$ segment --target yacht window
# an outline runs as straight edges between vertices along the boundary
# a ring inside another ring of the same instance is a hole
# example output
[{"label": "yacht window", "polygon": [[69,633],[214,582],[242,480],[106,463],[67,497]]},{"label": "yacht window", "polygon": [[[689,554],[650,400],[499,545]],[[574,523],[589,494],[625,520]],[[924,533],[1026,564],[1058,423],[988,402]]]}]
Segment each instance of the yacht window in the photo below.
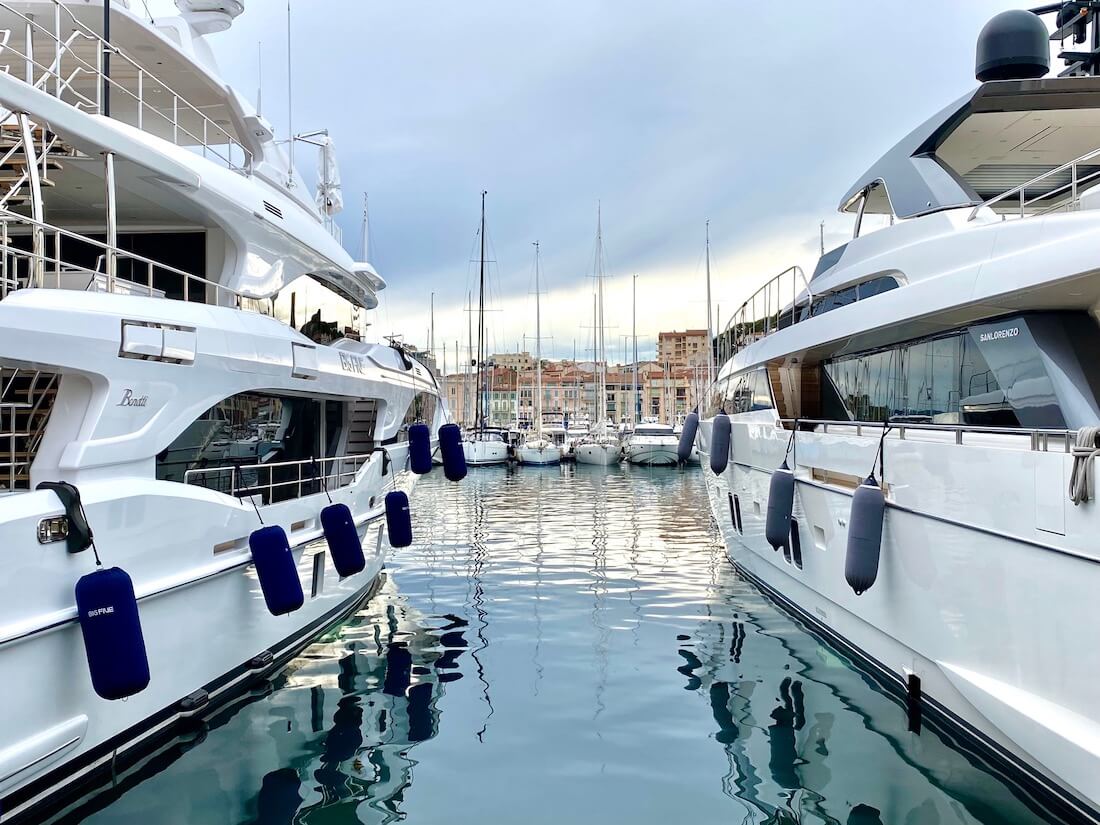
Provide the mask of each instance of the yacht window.
[{"label": "yacht window", "polygon": [[[821,315],[840,307],[854,303],[897,288],[899,284],[895,278],[888,276],[884,276],[866,281],[862,283],[824,294],[815,297],[809,314],[813,316]],[[803,311],[803,319],[807,314]]]},{"label": "yacht window", "polygon": [[740,375],[731,377],[727,385],[728,389],[725,395],[724,408],[727,414],[731,414],[773,409],[768,378],[766,369],[757,369]]},{"label": "yacht window", "polygon": [[263,487],[263,503],[278,501],[320,491],[319,483],[309,480],[298,485],[300,465],[276,466],[336,455],[343,431],[344,403],[253,392],[233,396],[218,403],[189,425],[156,459],[156,477],[160,480],[194,483],[231,494],[244,489]]},{"label": "yacht window", "polygon": [[[1050,333],[1063,328],[1069,319],[1017,317],[971,327],[935,338],[903,343],[888,349],[839,358],[824,365],[823,412],[829,419],[871,421],[890,420],[921,423],[1064,429],[1066,422],[1055,381],[1046,365],[1055,342]],[[1056,375],[1070,371],[1072,354],[1066,350]],[[1044,342],[1040,346],[1033,334],[1033,327],[1044,331]],[[1082,331],[1095,341],[1097,330],[1093,323]],[[1088,382],[1078,382],[1075,392],[1088,392]]]}]

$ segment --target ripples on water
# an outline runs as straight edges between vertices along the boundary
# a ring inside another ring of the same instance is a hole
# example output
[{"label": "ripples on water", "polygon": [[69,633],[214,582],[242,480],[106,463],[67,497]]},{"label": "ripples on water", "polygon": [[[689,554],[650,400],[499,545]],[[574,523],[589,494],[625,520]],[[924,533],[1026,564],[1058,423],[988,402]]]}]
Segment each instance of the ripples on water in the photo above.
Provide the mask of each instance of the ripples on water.
[{"label": "ripples on water", "polygon": [[392,554],[382,590],[353,620],[310,646],[270,687],[221,712],[192,737],[174,744],[118,790],[90,801],[68,820],[92,823],[382,823],[405,819],[425,823],[840,823],[844,825],[918,825],[1043,822],[1006,785],[929,732],[908,734],[903,709],[739,579],[720,546],[707,507],[700,470],[566,468],[477,469],[459,486],[445,482],[438,471],[421,482],[413,499],[417,544]]}]

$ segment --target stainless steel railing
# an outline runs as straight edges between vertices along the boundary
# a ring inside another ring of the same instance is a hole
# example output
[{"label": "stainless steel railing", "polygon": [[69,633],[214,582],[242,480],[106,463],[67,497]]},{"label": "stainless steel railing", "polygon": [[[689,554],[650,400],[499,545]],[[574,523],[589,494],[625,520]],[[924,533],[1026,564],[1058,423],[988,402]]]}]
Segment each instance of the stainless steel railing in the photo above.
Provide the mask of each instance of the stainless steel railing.
[{"label": "stainless steel railing", "polygon": [[[25,81],[85,111],[104,113],[103,89],[105,78],[111,91],[120,93],[120,97],[112,96],[111,117],[166,139],[178,146],[196,149],[205,157],[219,161],[232,170],[244,173],[251,171],[253,159],[251,152],[231,134],[169,85],[123,51],[80,22],[59,0],[54,0],[51,24],[47,25],[20,11],[11,3],[0,0],[0,10],[15,17],[24,30],[0,29],[0,63],[8,53],[22,61]],[[103,58],[105,50],[117,61],[109,78],[104,77]],[[36,57],[36,39],[50,55],[48,64]],[[82,45],[94,54],[91,60],[80,54]],[[89,81],[92,88],[81,92],[81,81]]]},{"label": "stainless steel railing", "polygon": [[351,484],[361,468],[371,460],[373,453],[366,453],[325,458],[277,462],[265,462],[238,465],[234,464],[187,470],[184,475],[184,482],[216,490],[239,498],[258,497],[263,504],[319,493],[326,487],[331,491]]},{"label": "stainless steel railing", "polygon": [[[44,434],[58,384],[58,374],[35,370],[0,368],[0,488],[9,491],[29,488],[31,467]],[[13,400],[20,395],[21,400]]]},{"label": "stainless steel railing", "polygon": [[[157,297],[167,297],[163,291],[155,287],[155,277],[162,273],[177,276],[182,282],[182,300],[187,301],[198,295],[220,306],[242,307],[243,295],[222,285],[177,268],[72,231],[10,211],[0,206],[0,299],[15,289],[27,287],[75,289]],[[117,262],[130,261],[133,279],[88,268],[62,260],[60,256],[62,238],[70,238],[100,251],[99,264],[104,264],[108,255],[113,254]],[[52,255],[47,251],[45,242],[39,252],[18,248],[11,243],[21,229],[41,232],[43,237],[52,239]]]},{"label": "stainless steel railing", "polygon": [[[1003,204],[1002,214],[1010,214],[1014,211],[1019,218],[1061,210],[1072,211],[1080,206],[1080,193],[1089,186],[1100,182],[1100,169],[1091,169],[1083,174],[1082,165],[1100,165],[1100,149],[1095,149],[1067,163],[1044,172],[1024,183],[1008,190],[974,207],[967,219],[972,221],[981,210]],[[1042,182],[1068,174],[1068,179],[1065,183],[1043,190],[1029,198],[1027,193],[1029,189],[1034,191]]]},{"label": "stainless steel railing", "polygon": [[807,317],[812,314],[813,298],[809,282],[800,266],[792,266],[770,279],[735,311],[720,336],[718,357],[719,363],[723,363],[744,347],[773,333],[779,329],[799,322],[805,313]]},{"label": "stainless steel railing", "polygon": [[[1026,438],[1029,450],[1050,453],[1052,442],[1055,450],[1070,453],[1076,438],[1076,430],[1058,429],[1038,429],[1003,427],[988,427],[969,425],[912,423],[898,423],[889,424],[889,432],[896,435],[899,440],[906,440],[907,433],[916,431],[951,434],[956,445],[966,444],[965,435],[982,435],[1015,436],[1022,440]],[[819,427],[815,432],[828,433],[830,428],[843,429],[850,435],[854,429],[855,437],[881,438],[884,428],[883,422],[866,422],[814,419],[780,419],[779,424],[786,428],[804,425]]]}]

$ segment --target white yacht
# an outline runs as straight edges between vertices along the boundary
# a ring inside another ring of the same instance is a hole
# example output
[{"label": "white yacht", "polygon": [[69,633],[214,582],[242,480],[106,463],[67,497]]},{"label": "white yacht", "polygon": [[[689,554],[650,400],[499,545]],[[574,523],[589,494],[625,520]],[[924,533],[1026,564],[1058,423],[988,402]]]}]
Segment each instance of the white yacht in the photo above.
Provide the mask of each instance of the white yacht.
[{"label": "white yacht", "polygon": [[[717,475],[706,469],[712,508],[737,568],[901,696],[910,716],[939,724],[1032,792],[1054,801],[1067,821],[1100,819],[1100,714],[1095,699],[1100,657],[1090,642],[1100,584],[1099,513],[1093,465],[1100,419],[1100,246],[1100,89],[1096,3],[1048,6],[1058,13],[1054,35],[1035,13],[1011,10],[995,17],[979,35],[976,87],[909,134],[856,181],[839,206],[856,216],[853,239],[822,256],[809,279],[795,268],[770,281],[735,313],[718,338],[724,361],[698,430],[698,444]],[[1065,51],[1066,71],[1049,78],[1050,40],[1091,41],[1093,51]],[[883,228],[865,234],[864,216],[882,215]]]},{"label": "white yacht", "polygon": [[[516,449],[517,458],[521,464],[543,466],[560,464],[562,457],[561,442],[556,442],[543,433],[543,400],[542,381],[540,296],[539,243],[535,242],[535,256],[536,344],[535,367],[536,379],[534,399],[534,413],[535,429],[525,435],[523,440]],[[562,428],[562,439],[564,439],[564,428]]]},{"label": "white yacht", "polygon": [[[344,251],[333,217],[341,202],[332,144],[323,131],[275,140],[271,125],[219,75],[211,48],[244,8],[241,0],[176,0],[180,15],[149,21],[129,2],[102,2],[0,1],[0,355],[0,532],[7,576],[0,586],[0,662],[5,700],[0,711],[0,808],[4,821],[40,821],[59,800],[131,763],[141,748],[169,734],[179,719],[211,710],[282,665],[313,636],[356,609],[376,586],[387,546],[383,500],[392,491],[409,488],[409,425],[433,435],[446,416],[434,378],[401,347],[358,340],[384,282],[370,265]],[[341,577],[326,544],[324,515],[336,503],[360,563]],[[295,144],[300,155],[311,143],[322,152],[321,188],[311,193],[291,162]],[[283,591],[257,563],[261,547],[274,549]],[[310,307],[326,307],[301,326],[294,314],[308,296]],[[109,578],[113,600],[90,606]]]},{"label": "white yacht", "polygon": [[678,464],[678,440],[671,425],[647,419],[637,425],[623,443],[623,453],[629,463],[647,466],[663,466]]}]

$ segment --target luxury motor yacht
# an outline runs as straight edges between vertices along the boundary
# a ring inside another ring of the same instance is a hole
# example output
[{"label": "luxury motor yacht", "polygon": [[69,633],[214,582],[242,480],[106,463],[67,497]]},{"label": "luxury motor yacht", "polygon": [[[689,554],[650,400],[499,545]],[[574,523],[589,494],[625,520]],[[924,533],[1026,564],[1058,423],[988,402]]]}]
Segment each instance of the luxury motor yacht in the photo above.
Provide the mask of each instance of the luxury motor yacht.
[{"label": "luxury motor yacht", "polygon": [[[135,3],[0,1],[0,183],[0,486],[0,534],[8,574],[0,588],[0,665],[7,697],[0,712],[0,810],[5,821],[39,821],[46,806],[98,778],[133,764],[142,748],[169,734],[178,719],[208,712],[277,668],[321,630],[354,611],[376,586],[387,546],[388,498],[412,485],[408,465],[413,424],[432,439],[447,416],[433,376],[402,346],[361,341],[365,316],[386,284],[373,268],[344,251],[334,217],[342,204],[332,142],[324,131],[278,139],[260,113],[220,76],[213,55],[217,38],[243,10],[242,0],[176,0],[180,15],[146,20]],[[310,191],[291,161],[310,146],[320,152],[318,191]],[[347,518],[341,525],[355,564],[341,564],[329,542],[333,507]],[[307,303],[325,308],[307,320],[295,312]]]},{"label": "luxury motor yacht", "polygon": [[623,454],[629,463],[647,466],[664,466],[677,464],[678,460],[677,448],[678,440],[671,425],[648,419],[636,425],[623,444]]},{"label": "luxury motor yacht", "polygon": [[[737,568],[900,695],[909,715],[942,725],[1061,810],[1065,821],[1096,820],[1100,806],[1100,715],[1091,689],[1100,677],[1100,658],[1088,642],[1100,581],[1099,512],[1092,464],[1100,421],[1097,314],[1100,310],[1100,148],[1100,34],[1097,2],[1055,3],[1037,12],[1055,14],[1053,35],[1042,16],[1028,11],[1005,11],[983,28],[977,47],[977,87],[918,127],[860,176],[839,204],[855,216],[852,240],[823,255],[808,278],[797,267],[775,277],[736,311],[717,339],[723,363],[698,429],[712,508]],[[1049,77],[1051,40],[1081,43],[1060,53],[1067,69]],[[870,214],[882,216],[883,229],[860,231]]]}]

